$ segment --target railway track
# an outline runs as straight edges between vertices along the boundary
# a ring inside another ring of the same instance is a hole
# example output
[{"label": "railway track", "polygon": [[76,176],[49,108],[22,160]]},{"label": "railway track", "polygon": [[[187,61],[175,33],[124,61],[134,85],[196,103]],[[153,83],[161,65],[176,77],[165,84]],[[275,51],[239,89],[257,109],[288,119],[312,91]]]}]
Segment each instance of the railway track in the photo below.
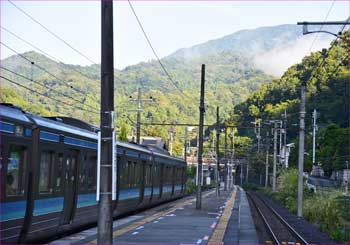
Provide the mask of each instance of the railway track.
[{"label": "railway track", "polygon": [[252,192],[247,192],[247,195],[257,212],[262,222],[265,226],[270,239],[265,241],[266,244],[290,244],[288,245],[295,244],[309,244],[290,224],[270,206],[266,204],[264,200],[262,200],[259,196]]}]

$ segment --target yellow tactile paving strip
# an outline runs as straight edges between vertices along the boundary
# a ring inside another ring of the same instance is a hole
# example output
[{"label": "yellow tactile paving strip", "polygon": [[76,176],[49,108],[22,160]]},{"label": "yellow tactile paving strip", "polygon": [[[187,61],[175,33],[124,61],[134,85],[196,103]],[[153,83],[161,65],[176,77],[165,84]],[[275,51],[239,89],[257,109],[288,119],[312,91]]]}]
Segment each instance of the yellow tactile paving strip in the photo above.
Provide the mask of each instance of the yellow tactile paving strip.
[{"label": "yellow tactile paving strip", "polygon": [[[140,226],[150,222],[161,217],[166,215],[174,211],[187,205],[196,200],[196,198],[192,198],[184,202],[177,204],[173,207],[167,210],[163,211],[161,211],[152,215],[141,220],[136,221],[127,226],[117,230],[113,232],[113,238],[120,236],[130,231],[135,229]],[[97,239],[93,240],[94,241],[89,242],[89,244],[97,244]],[[202,196],[204,197],[208,196],[214,192],[212,191]]]},{"label": "yellow tactile paving strip", "polygon": [[227,202],[225,209],[219,221],[219,222],[211,236],[208,242],[208,245],[220,245],[224,242],[223,241],[225,233],[229,220],[231,216],[232,210],[234,206],[236,194],[236,187],[234,187],[234,190],[230,198]]}]

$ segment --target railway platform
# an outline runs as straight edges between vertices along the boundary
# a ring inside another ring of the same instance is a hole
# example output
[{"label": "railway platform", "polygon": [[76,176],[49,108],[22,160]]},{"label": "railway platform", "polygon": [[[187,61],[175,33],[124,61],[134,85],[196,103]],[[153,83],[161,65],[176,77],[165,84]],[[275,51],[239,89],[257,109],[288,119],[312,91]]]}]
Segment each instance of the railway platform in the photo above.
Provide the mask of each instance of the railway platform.
[{"label": "railway platform", "polygon": [[[225,191],[221,188],[219,197],[216,196],[215,190],[210,190],[202,193],[202,209],[197,211],[195,195],[190,196],[144,211],[140,213],[123,218],[114,221],[113,228],[113,244],[257,244],[258,242],[254,224],[251,217],[249,205],[244,191],[236,186],[231,190]],[[51,242],[50,244],[96,244],[97,227],[95,227]]]}]

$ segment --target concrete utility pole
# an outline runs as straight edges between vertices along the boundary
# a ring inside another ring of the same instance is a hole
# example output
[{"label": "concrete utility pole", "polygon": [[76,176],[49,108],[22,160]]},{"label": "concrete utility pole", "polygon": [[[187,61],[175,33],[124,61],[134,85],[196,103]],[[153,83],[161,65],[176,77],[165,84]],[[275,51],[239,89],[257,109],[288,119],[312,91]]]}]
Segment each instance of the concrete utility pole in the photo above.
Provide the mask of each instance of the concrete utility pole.
[{"label": "concrete utility pole", "polygon": [[282,164],[282,132],[283,126],[283,122],[281,119],[280,123],[280,127],[279,132],[280,132],[279,137],[279,162],[281,166]]},{"label": "concrete utility pole", "polygon": [[197,184],[196,203],[196,209],[201,209],[201,189],[202,169],[202,164],[203,144],[203,128],[204,120],[205,106],[204,102],[205,88],[205,66],[206,65],[202,64],[201,73],[201,83],[200,100],[200,104],[199,109],[200,113],[199,118],[199,128],[198,132],[199,136],[198,137],[199,141],[198,152],[198,171],[197,180],[198,186]]},{"label": "concrete utility pole", "polygon": [[138,88],[137,106],[137,130],[136,134],[137,132],[136,143],[139,144],[140,144],[140,132],[141,127],[140,122],[141,124],[141,109],[142,111],[141,106],[141,90],[142,89]]},{"label": "concrete utility pole", "polygon": [[265,174],[265,188],[267,188],[268,184],[269,167],[269,151],[270,143],[269,136],[269,132],[267,132],[266,135],[266,157]]},{"label": "concrete utility pole", "polygon": [[287,161],[287,114],[285,109],[284,112],[284,164],[286,168],[288,168]]},{"label": "concrete utility pole", "polygon": [[278,121],[276,120],[272,122],[274,122],[274,127],[273,131],[274,135],[274,146],[273,163],[273,192],[277,191],[276,190],[276,176],[277,154],[277,127]]},{"label": "concrete utility pole", "polygon": [[224,191],[228,190],[227,189],[227,185],[228,171],[227,160],[228,162],[227,155],[227,129],[226,126],[224,130],[225,135],[224,152],[225,165],[224,174]]},{"label": "concrete utility pole", "polygon": [[305,118],[306,90],[306,82],[302,82],[301,89],[301,94],[300,115],[300,120],[299,141],[299,153],[298,160],[298,182],[297,195],[298,193],[297,202],[297,215],[302,218],[302,212],[303,190],[303,178],[304,156],[304,148],[305,126]]},{"label": "concrete utility pole", "polygon": [[219,178],[219,168],[220,158],[219,153],[220,133],[219,116],[219,108],[217,105],[217,111],[216,115],[217,119],[216,126],[216,160],[217,158],[216,167],[216,195],[219,196],[220,194],[219,185],[220,187]]},{"label": "concrete utility pole", "polygon": [[[137,98],[136,100],[132,99],[132,96],[128,97],[130,98],[129,101],[132,102],[137,102],[137,110],[136,108],[137,113],[136,138],[136,143],[139,144],[140,144],[141,124],[141,118],[142,106],[142,102],[146,102],[150,103],[154,102],[154,99],[151,95],[149,99],[141,99],[141,90],[142,89],[138,88],[138,93]],[[133,109],[132,111],[134,111]]]},{"label": "concrete utility pole", "polygon": [[169,132],[169,151],[170,155],[173,155],[173,145],[174,133],[175,131],[173,127],[170,127]]},{"label": "concrete utility pole", "polygon": [[113,116],[114,112],[114,65],[113,50],[113,0],[103,0],[101,3],[101,80],[101,117],[100,121],[101,135],[99,154],[100,152],[100,167],[99,172],[101,177],[99,177],[100,183],[98,183],[99,201],[98,225],[97,244],[112,244],[112,227],[113,223],[112,214],[112,176],[113,146],[112,142],[114,127],[114,120]]},{"label": "concrete utility pole", "polygon": [[259,121],[257,122],[258,126],[257,129],[257,134],[258,146],[258,150],[257,151],[259,155],[260,152],[260,146],[261,134],[260,136],[261,128],[261,122]]},{"label": "concrete utility pole", "polygon": [[316,126],[317,114],[316,110],[315,108],[312,115],[313,121],[313,145],[312,162],[314,166],[315,164],[315,154],[316,142],[316,138],[317,124]]},{"label": "concrete utility pole", "polygon": [[185,140],[184,145],[184,161],[187,162],[187,143],[188,139],[187,141],[188,135],[188,129],[189,128],[185,127],[185,138],[184,142]]},{"label": "concrete utility pole", "polygon": [[233,178],[232,173],[233,165],[235,168],[235,178],[236,176],[236,169],[237,169],[235,164],[234,164],[235,148],[234,144],[235,142],[235,135],[234,128],[232,128],[232,146],[231,163],[231,169],[229,173],[231,179],[230,184],[230,188],[234,187],[233,186],[233,180],[234,182]]}]

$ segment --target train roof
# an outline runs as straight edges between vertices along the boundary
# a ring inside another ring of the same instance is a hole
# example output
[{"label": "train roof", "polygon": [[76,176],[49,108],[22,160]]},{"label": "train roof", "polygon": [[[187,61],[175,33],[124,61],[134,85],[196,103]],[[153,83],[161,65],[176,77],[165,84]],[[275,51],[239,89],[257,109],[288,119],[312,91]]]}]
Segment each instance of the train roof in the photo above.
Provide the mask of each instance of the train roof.
[{"label": "train roof", "polygon": [[70,133],[88,138],[97,140],[97,134],[92,132],[85,129],[84,129],[66,124],[62,122],[56,121],[50,119],[37,116],[33,114],[27,113],[28,117],[32,118],[37,125],[40,126],[47,128],[52,128],[52,129]]},{"label": "train roof", "polygon": [[24,123],[28,123],[30,124],[32,123],[25,115],[21,108],[7,103],[1,103],[0,106],[0,117],[2,118],[4,117],[16,120]]},{"label": "train roof", "polygon": [[[89,124],[77,119],[65,117],[47,117],[47,118],[35,115],[31,113],[23,111],[20,107],[15,106],[11,104],[1,103],[0,106],[0,117],[6,117],[15,120],[20,121],[27,124],[31,124],[35,123],[39,126],[72,134],[77,135],[95,140],[98,140],[97,132],[99,128],[90,124]],[[128,149],[135,150],[145,153],[152,154],[156,157],[160,157],[168,159],[180,161],[184,161],[183,159],[171,156],[165,152],[148,147],[136,144],[119,141],[117,140],[117,145]]]}]

